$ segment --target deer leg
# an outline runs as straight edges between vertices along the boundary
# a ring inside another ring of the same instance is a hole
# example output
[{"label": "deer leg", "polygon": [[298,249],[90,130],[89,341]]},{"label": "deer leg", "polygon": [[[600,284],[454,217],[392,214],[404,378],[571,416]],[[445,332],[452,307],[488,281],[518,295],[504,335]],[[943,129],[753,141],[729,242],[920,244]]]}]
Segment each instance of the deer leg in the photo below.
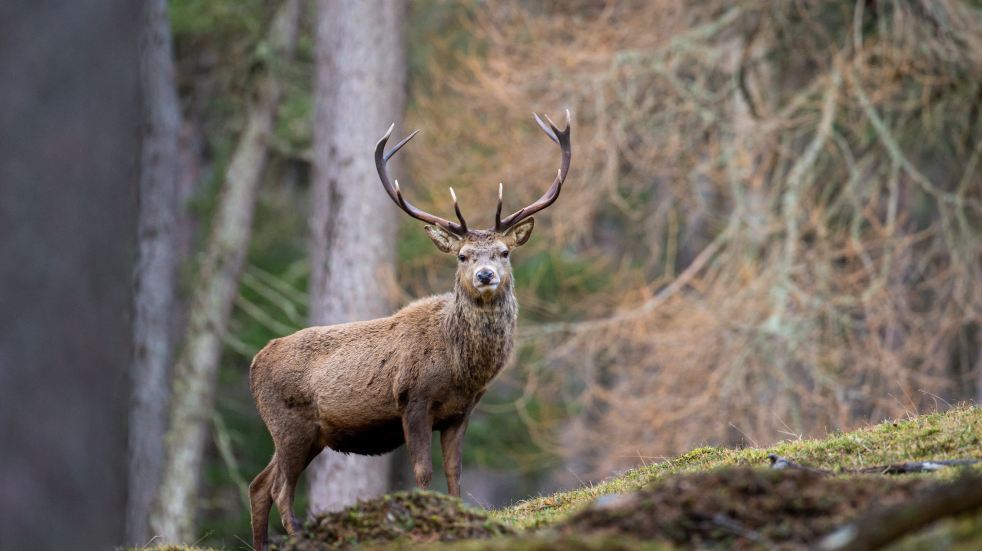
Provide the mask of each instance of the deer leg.
[{"label": "deer leg", "polygon": [[251,506],[251,523],[253,538],[253,548],[257,551],[265,551],[267,547],[269,513],[272,505],[272,499],[271,488],[276,468],[276,458],[275,453],[270,462],[255,478],[249,485],[249,490]]},{"label": "deer leg", "polygon": [[404,433],[417,484],[422,489],[427,489],[432,478],[431,443],[433,429],[429,409],[429,403],[421,401],[408,402],[402,414],[402,421]]},{"label": "deer leg", "polygon": [[448,491],[451,496],[460,497],[460,475],[462,464],[462,452],[464,435],[467,425],[468,417],[464,416],[457,422],[442,430],[440,435],[444,466],[444,470],[447,482]]},{"label": "deer leg", "polygon": [[293,506],[295,491],[300,476],[309,463],[321,450],[315,446],[316,431],[306,434],[294,432],[290,436],[290,441],[277,443],[277,465],[273,496],[278,511],[284,528],[290,536],[298,535],[301,529],[301,524],[297,519],[294,513]]}]

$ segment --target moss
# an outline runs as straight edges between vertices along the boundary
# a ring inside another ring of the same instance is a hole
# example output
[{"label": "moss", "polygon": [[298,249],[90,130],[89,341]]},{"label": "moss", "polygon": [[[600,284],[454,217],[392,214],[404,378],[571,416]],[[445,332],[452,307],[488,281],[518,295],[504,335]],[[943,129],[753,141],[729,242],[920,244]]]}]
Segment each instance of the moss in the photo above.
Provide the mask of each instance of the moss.
[{"label": "moss", "polygon": [[982,514],[971,514],[954,519],[946,520],[917,534],[900,541],[891,548],[895,551],[936,551],[940,550],[955,551],[975,551],[981,547],[982,537]]},{"label": "moss", "polygon": [[271,548],[280,551],[307,551],[349,548],[391,542],[413,543],[447,541],[508,535],[514,532],[510,527],[489,518],[485,512],[465,505],[459,499],[435,492],[400,492],[361,502],[342,511],[319,516],[305,524],[303,537],[286,539],[275,543]]},{"label": "moss", "polygon": [[982,407],[958,407],[943,413],[935,413],[903,420],[888,421],[874,426],[847,433],[835,434],[823,439],[789,441],[767,448],[730,449],[713,447],[698,448],[671,460],[631,470],[618,477],[578,489],[523,501],[511,507],[491,512],[492,517],[523,530],[556,524],[600,496],[631,492],[670,475],[703,471],[722,467],[767,465],[767,455],[773,453],[805,464],[836,471],[910,461],[937,459],[977,458],[982,456]]}]

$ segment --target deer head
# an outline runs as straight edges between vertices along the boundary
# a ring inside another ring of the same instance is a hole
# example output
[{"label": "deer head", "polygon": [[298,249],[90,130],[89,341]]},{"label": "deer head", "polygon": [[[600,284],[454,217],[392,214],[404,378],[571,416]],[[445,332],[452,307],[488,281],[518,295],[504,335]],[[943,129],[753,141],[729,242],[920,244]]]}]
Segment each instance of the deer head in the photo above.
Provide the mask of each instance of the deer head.
[{"label": "deer head", "polygon": [[538,200],[502,219],[503,184],[499,183],[497,204],[494,227],[484,230],[469,230],[452,186],[450,192],[458,222],[453,222],[422,211],[407,200],[402,193],[398,180],[390,181],[386,169],[387,161],[420,131],[413,132],[394,146],[389,152],[385,152],[385,146],[395,125],[393,124],[375,146],[375,162],[382,185],[392,200],[409,215],[428,224],[424,229],[437,248],[445,253],[456,255],[458,260],[457,283],[473,299],[487,302],[502,292],[511,292],[511,275],[510,254],[512,250],[526,243],[530,237],[534,224],[533,214],[551,205],[558,197],[569,169],[571,160],[570,115],[567,109],[565,127],[561,130],[545,115],[545,123],[537,114],[533,114],[536,122],[549,138],[560,146],[562,158],[556,178],[549,188]]}]

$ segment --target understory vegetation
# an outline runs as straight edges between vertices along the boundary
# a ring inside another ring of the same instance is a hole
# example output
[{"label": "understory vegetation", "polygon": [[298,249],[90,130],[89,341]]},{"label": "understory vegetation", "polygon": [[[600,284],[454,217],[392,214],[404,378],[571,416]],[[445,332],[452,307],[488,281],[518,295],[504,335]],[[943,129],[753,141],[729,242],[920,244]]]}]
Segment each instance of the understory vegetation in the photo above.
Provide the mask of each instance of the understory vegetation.
[{"label": "understory vegetation", "polygon": [[[502,509],[482,511],[440,493],[415,491],[392,494],[307,521],[303,539],[275,541],[274,549],[294,551],[363,548],[403,549],[425,544],[448,550],[544,549],[755,549],[759,548],[812,549],[830,533],[853,522],[859,523],[893,505],[913,503],[937,490],[979,483],[979,465],[944,467],[926,474],[881,475],[878,468],[915,462],[982,459],[982,407],[958,407],[948,411],[900,419],[816,440],[794,439],[766,448],[698,448],[681,456],[631,470],[606,481],[565,492],[533,498]],[[895,543],[895,549],[974,549],[982,537],[982,513],[975,511],[938,522]],[[770,455],[799,465],[781,470],[770,468]],[[195,548],[172,547],[156,549],[186,550]]]}]

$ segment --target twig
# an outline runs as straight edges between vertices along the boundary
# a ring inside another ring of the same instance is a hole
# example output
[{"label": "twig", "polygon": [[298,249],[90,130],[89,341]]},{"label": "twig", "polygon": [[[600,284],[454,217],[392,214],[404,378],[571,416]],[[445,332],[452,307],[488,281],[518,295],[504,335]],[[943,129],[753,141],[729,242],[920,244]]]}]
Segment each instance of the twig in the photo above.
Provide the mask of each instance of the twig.
[{"label": "twig", "polygon": [[289,321],[293,324],[299,327],[305,325],[306,321],[305,316],[301,315],[297,306],[290,298],[279,291],[279,290],[260,279],[247,270],[242,274],[241,281],[244,286],[249,288],[273,304],[286,315]]},{"label": "twig", "polygon": [[248,359],[251,359],[260,349],[239,339],[230,332],[223,337],[223,344],[235,352]]},{"label": "twig", "polygon": [[253,303],[240,294],[235,297],[235,304],[244,312],[267,329],[273,333],[280,336],[290,334],[296,331],[299,327],[286,324],[279,321],[268,314],[259,306]]},{"label": "twig", "polygon": [[248,510],[250,506],[248,483],[242,475],[232,449],[230,434],[224,421],[218,413],[214,413],[212,418],[215,429],[215,443],[233,481],[239,491],[243,506]]},{"label": "twig", "polygon": [[[844,469],[838,472],[854,474],[901,474],[931,472],[937,471],[948,467],[974,465],[980,462],[975,459],[956,459],[954,460],[941,460],[917,462],[909,462],[880,466],[866,467],[858,469]],[[803,465],[792,460],[775,454],[769,454],[768,458],[772,468],[777,470],[792,469],[804,470],[829,475],[837,474],[830,470]]]},{"label": "twig", "polygon": [[786,182],[787,187],[782,196],[782,214],[785,226],[785,239],[783,255],[781,260],[778,284],[775,288],[772,313],[762,324],[772,333],[779,332],[787,306],[787,300],[791,283],[791,272],[797,252],[800,238],[799,219],[799,200],[806,183],[814,179],[813,168],[831,133],[832,125],[835,119],[841,82],[841,73],[836,67],[832,72],[824,98],[820,121],[816,133],[804,152],[789,170]]},{"label": "twig", "polygon": [[543,324],[525,330],[521,333],[519,339],[528,340],[556,333],[577,333],[604,328],[615,324],[640,318],[651,312],[684,287],[712,259],[729,237],[731,225],[717,236],[710,244],[705,247],[683,272],[668,285],[661,290],[653,297],[638,307],[606,318],[576,322],[563,322]]},{"label": "twig", "polygon": [[[251,264],[246,271],[287,297],[292,303],[304,305],[309,304],[309,295],[305,292],[296,288],[276,275],[264,270],[258,266]],[[289,270],[293,273],[297,270]]]},{"label": "twig", "polygon": [[972,465],[980,461],[972,459],[960,459],[958,460],[947,460],[916,462],[908,462],[884,466],[869,467],[853,471],[851,472],[878,474],[901,474],[931,472],[941,470],[948,467]]},{"label": "twig", "polygon": [[703,25],[694,28],[675,36],[664,45],[653,50],[643,51],[626,49],[618,52],[614,59],[615,64],[620,64],[640,58],[657,56],[673,51],[679,51],[700,40],[710,36],[717,35],[723,29],[737,20],[745,11],[739,6],[733,6],[719,17]]},{"label": "twig", "polygon": [[862,109],[888,153],[892,160],[897,163],[910,175],[914,182],[921,186],[926,192],[940,201],[957,204],[957,199],[953,194],[941,191],[909,161],[905,155],[882,119],[877,113],[869,98],[859,83],[859,78],[853,73],[850,82]]}]

